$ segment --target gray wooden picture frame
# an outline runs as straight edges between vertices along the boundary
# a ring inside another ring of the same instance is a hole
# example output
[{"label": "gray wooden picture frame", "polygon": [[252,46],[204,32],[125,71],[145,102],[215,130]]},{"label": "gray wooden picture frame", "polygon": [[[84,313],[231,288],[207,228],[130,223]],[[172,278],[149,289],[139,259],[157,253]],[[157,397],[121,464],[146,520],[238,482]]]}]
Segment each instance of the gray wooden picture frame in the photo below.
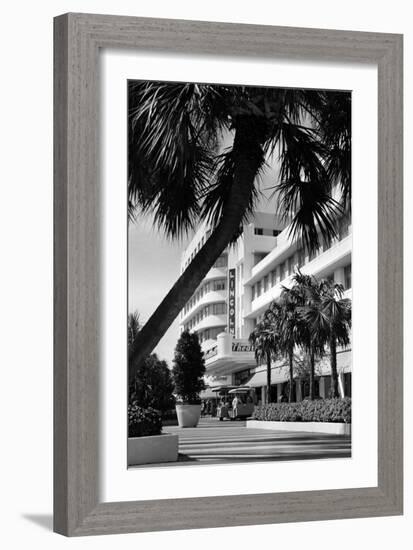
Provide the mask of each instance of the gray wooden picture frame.
[{"label": "gray wooden picture frame", "polygon": [[[54,121],[54,281],[54,530],[68,536],[231,526],[402,514],[403,499],[402,392],[402,35],[390,34],[280,27],[82,14],[64,14],[54,20],[55,57]],[[100,264],[99,173],[99,50],[104,47],[183,52],[264,58],[279,57],[377,64],[378,70],[378,445],[378,487],[331,490],[125,502],[101,502],[99,492],[99,322],[100,300],[99,275]]]}]

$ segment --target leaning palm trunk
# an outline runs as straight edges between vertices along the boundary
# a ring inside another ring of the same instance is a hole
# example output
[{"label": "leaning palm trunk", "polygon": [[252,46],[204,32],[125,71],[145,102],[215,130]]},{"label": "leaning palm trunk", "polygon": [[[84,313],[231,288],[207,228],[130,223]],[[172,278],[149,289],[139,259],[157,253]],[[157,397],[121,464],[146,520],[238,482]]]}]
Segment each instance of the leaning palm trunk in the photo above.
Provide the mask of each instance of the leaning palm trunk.
[{"label": "leaning palm trunk", "polygon": [[334,397],[339,397],[337,363],[336,339],[334,335],[330,339],[330,354],[331,376],[331,397],[336,398]]},{"label": "leaning palm trunk", "polygon": [[310,384],[309,392],[309,396],[310,400],[314,400],[315,396],[315,355],[313,349],[310,354],[310,377],[309,386]]},{"label": "leaning palm trunk", "polygon": [[251,136],[247,134],[246,138],[242,138],[242,132],[236,132],[233,149],[234,153],[234,178],[221,219],[209,238],[177,281],[147,322],[140,331],[129,351],[129,376],[133,376],[142,360],[151,353],[177,316],[191,297],[216,260],[225,249],[238,231],[251,202],[251,196],[256,176],[262,163],[262,151],[258,141],[252,143]]},{"label": "leaning palm trunk", "polygon": [[293,402],[293,392],[294,378],[293,357],[293,350],[288,351],[289,363],[289,395],[288,400],[290,403]]},{"label": "leaning palm trunk", "polygon": [[266,356],[267,362],[267,403],[271,403],[271,356],[270,352],[267,352]]}]

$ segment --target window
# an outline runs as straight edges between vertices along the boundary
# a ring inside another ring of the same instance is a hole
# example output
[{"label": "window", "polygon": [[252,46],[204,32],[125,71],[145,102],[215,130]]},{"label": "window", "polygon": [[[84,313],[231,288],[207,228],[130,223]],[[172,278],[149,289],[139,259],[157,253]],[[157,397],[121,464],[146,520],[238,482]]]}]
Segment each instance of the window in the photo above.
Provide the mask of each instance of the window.
[{"label": "window", "polygon": [[225,290],[226,286],[226,284],[225,280],[218,280],[213,282],[213,289],[214,291]]},{"label": "window", "polygon": [[294,255],[292,255],[288,260],[288,273],[291,274],[293,273],[294,269],[295,262],[294,261]]},{"label": "window", "polygon": [[344,376],[344,392],[345,396],[350,397],[351,397],[352,394],[351,387],[352,386],[351,381],[352,376],[351,373],[345,373]]},{"label": "window", "polygon": [[261,281],[258,281],[256,284],[256,293],[257,297],[261,295]]},{"label": "window", "polygon": [[254,253],[254,266],[259,263],[262,259],[266,257],[268,253]]},{"label": "window", "polygon": [[255,285],[252,285],[251,289],[252,291],[252,301],[255,300],[256,295],[255,290]]},{"label": "window", "polygon": [[268,281],[269,277],[267,276],[265,276],[263,280],[263,292],[265,293],[268,289]]},{"label": "window", "polygon": [[282,232],[279,230],[274,230],[273,228],[272,233],[272,234],[275,238],[276,237]]},{"label": "window", "polygon": [[282,281],[285,277],[285,263],[282,263],[280,266],[280,280]]},{"label": "window", "polygon": [[273,270],[271,273],[271,285],[273,288],[276,284],[276,270]]},{"label": "window", "polygon": [[348,265],[344,268],[344,286],[345,290],[350,289],[352,284],[351,269],[351,265],[352,264]]},{"label": "window", "polygon": [[251,377],[251,373],[249,368],[245,370],[234,373],[234,385],[238,386],[239,385],[244,385]]},{"label": "window", "polygon": [[254,231],[255,235],[263,235],[263,228],[254,228]]},{"label": "window", "polygon": [[215,303],[217,304],[213,304],[213,313],[214,315],[218,315],[225,314],[226,312],[226,304],[224,303]]}]

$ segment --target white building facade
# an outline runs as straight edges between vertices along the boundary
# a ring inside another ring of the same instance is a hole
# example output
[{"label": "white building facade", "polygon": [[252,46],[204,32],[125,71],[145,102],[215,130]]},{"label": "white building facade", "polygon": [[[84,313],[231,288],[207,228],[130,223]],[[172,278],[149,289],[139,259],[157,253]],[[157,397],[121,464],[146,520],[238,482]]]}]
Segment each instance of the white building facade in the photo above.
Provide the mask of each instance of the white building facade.
[{"label": "white building facade", "polygon": [[[330,278],[343,285],[346,297],[351,298],[351,263],[352,233],[350,219],[346,216],[340,219],[338,237],[330,242],[326,242],[312,255],[307,254],[289,234],[289,229],[275,215],[257,211],[251,223],[244,226],[242,234],[235,245],[227,249],[218,259],[181,313],[180,321],[181,329],[187,329],[198,333],[206,358],[207,381],[211,385],[248,385],[254,389],[257,403],[267,401],[266,388],[266,366],[256,364],[253,351],[248,339],[252,331],[270,305],[279,297],[283,286],[289,286],[292,277],[297,269],[320,278]],[[351,348],[338,351],[337,361],[339,374],[339,386],[341,395],[351,395]],[[281,360],[273,363],[271,401],[278,401],[286,390],[288,371],[285,361]],[[329,356],[325,356],[316,366],[316,394],[328,398],[330,386]],[[205,224],[199,228],[182,257],[183,271],[209,236],[211,230]],[[302,400],[308,393],[308,383],[305,379],[303,358],[297,355],[296,360],[295,400]]]}]

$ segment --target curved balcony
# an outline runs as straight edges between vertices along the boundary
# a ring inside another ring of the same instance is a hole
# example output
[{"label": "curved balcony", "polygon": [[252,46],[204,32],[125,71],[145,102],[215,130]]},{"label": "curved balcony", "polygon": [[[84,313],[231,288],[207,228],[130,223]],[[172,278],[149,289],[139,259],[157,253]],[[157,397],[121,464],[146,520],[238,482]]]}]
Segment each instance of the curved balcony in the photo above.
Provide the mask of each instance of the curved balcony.
[{"label": "curved balcony", "polygon": [[224,278],[226,279],[228,275],[228,267],[214,267],[210,269],[206,275],[203,280],[204,282],[213,280],[218,279]]},{"label": "curved balcony", "polygon": [[204,307],[208,305],[221,302],[225,302],[227,298],[227,290],[223,290],[215,291],[211,290],[204,295],[186,314],[181,315],[180,323],[186,323]]},{"label": "curved balcony", "polygon": [[191,331],[199,331],[204,330],[209,328],[213,328],[221,326],[227,326],[227,314],[212,315],[212,314],[205,317],[197,324],[192,327]]}]

